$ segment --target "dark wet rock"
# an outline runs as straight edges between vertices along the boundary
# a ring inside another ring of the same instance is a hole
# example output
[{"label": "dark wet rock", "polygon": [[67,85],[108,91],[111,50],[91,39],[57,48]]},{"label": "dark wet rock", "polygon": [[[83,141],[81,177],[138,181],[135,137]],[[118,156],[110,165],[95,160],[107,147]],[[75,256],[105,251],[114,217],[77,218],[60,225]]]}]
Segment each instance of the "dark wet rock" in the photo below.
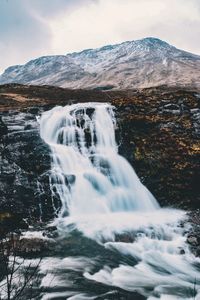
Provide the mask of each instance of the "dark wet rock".
[{"label": "dark wet rock", "polygon": [[190,247],[191,250],[195,256],[200,256],[200,211],[198,208],[197,210],[193,210],[188,213],[188,219],[187,221],[190,225],[189,231],[187,234],[187,242]]},{"label": "dark wet rock", "polygon": [[[3,137],[0,147],[1,172],[0,173],[0,213],[8,212],[12,215],[18,215],[20,219],[28,218],[30,223],[44,218],[49,220],[53,218],[53,211],[51,198],[49,185],[42,180],[43,179],[42,175],[50,170],[50,161],[51,163],[50,151],[47,145],[41,139],[39,133],[39,124],[37,123],[36,116],[29,113],[23,112],[10,111],[9,113],[3,113],[1,117],[7,129],[7,133]],[[42,211],[45,211],[44,216],[40,215]],[[31,130],[27,130],[31,127]]]},{"label": "dark wet rock", "polygon": [[180,249],[180,254],[183,255],[185,254],[185,250],[184,249]]},{"label": "dark wet rock", "polygon": [[137,234],[133,232],[132,233],[116,234],[115,237],[115,241],[117,242],[132,243],[136,240],[137,236]]},{"label": "dark wet rock", "polygon": [[197,109],[192,109],[191,111],[193,126],[194,134],[198,137],[200,137],[200,110],[199,108]]},{"label": "dark wet rock", "polygon": [[86,114],[91,118],[94,112],[94,108],[87,108],[86,110]]},{"label": "dark wet rock", "polygon": [[4,255],[12,255],[26,257],[31,257],[36,256],[42,258],[43,254],[48,254],[52,252],[55,246],[56,241],[54,239],[35,237],[30,238],[25,236],[23,236],[21,232],[15,233],[17,232],[11,233],[6,235],[6,239],[2,240],[1,243],[1,248],[0,250],[4,250]]},{"label": "dark wet rock", "polygon": [[182,129],[181,125],[175,122],[166,122],[168,123],[160,124],[160,130],[173,130],[173,132],[177,134],[180,133],[181,135]]},{"label": "dark wet rock", "polygon": [[18,214],[12,214],[8,212],[3,212],[5,213],[0,213],[0,237],[4,237],[10,232],[16,231],[16,229],[21,229],[23,230],[28,229],[28,225],[26,221]]},{"label": "dark wet rock", "polygon": [[24,130],[31,130],[32,129],[32,125],[31,124],[27,124],[24,128]]},{"label": "dark wet rock", "polygon": [[76,180],[76,176],[74,175],[66,175],[65,177],[65,181],[67,185],[71,185],[74,184]]},{"label": "dark wet rock", "polygon": [[197,237],[193,236],[188,236],[187,241],[189,244],[193,246],[197,246],[198,244],[198,242]]},{"label": "dark wet rock", "polygon": [[4,122],[3,123],[1,116],[0,119],[0,140],[2,136],[6,134],[7,134],[8,130],[8,129]]},{"label": "dark wet rock", "polygon": [[171,114],[180,115],[181,113],[181,109],[179,105],[178,104],[168,103],[170,104],[165,104],[161,109],[162,113],[167,113]]},{"label": "dark wet rock", "polygon": [[145,297],[141,295],[136,292],[126,292],[118,290],[114,290],[105,295],[99,296],[95,299],[98,300],[115,300],[113,299],[122,300],[146,300],[146,297]]},{"label": "dark wet rock", "polygon": [[17,254],[21,256],[30,255],[42,255],[45,251],[45,254],[49,252],[47,251],[51,251],[55,244],[55,241],[53,240],[37,238],[30,238],[22,237],[20,240],[19,245],[17,250]]},{"label": "dark wet rock", "polygon": [[196,114],[200,113],[200,112],[199,108],[193,108],[195,109],[190,109],[190,112],[193,114],[195,114],[198,113]]},{"label": "dark wet rock", "polygon": [[58,237],[58,231],[56,226],[48,226],[43,233],[43,236],[46,237],[54,239]]},{"label": "dark wet rock", "polygon": [[31,107],[27,109],[27,113],[28,112],[32,114],[37,115],[39,113],[40,109],[39,107]]}]

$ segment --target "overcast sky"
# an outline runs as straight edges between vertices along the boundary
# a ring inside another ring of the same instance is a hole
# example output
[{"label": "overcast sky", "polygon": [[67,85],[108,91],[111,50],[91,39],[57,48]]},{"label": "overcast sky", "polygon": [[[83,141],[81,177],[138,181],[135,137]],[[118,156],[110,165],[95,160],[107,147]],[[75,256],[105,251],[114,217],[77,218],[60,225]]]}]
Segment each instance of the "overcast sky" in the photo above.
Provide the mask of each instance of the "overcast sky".
[{"label": "overcast sky", "polygon": [[195,53],[200,54],[200,0],[0,0],[0,72],[10,65],[21,64],[39,56],[57,54],[65,54],[68,52],[78,51],[87,48],[94,48],[109,44],[119,43],[128,40],[138,39],[150,36],[160,38],[179,48]]}]

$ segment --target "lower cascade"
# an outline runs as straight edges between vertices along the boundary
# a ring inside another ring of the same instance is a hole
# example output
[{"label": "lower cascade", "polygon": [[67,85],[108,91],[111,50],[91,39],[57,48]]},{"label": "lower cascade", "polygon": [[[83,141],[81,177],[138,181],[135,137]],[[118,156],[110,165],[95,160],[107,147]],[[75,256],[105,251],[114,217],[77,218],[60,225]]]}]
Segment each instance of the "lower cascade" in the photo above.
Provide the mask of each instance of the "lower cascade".
[{"label": "lower cascade", "polygon": [[[72,269],[74,264],[74,272],[81,272],[84,279],[110,287],[108,292],[94,294],[80,290],[77,294],[73,292],[69,299],[146,299],[153,300],[200,299],[200,260],[192,255],[186,243],[186,237],[187,225],[185,212],[173,209],[161,209],[155,198],[140,181],[130,164],[124,158],[118,154],[118,148],[115,138],[115,129],[117,125],[114,113],[114,107],[106,103],[82,103],[55,108],[42,114],[40,121],[40,131],[42,139],[50,146],[52,153],[52,166],[50,178],[50,184],[52,195],[57,194],[62,202],[62,206],[55,221],[55,223],[62,234],[72,234],[79,231],[87,241],[93,241],[103,248],[101,257],[90,257],[88,249],[88,255],[65,258],[61,262],[57,261],[48,266],[48,272],[52,273],[54,268],[62,266],[67,273],[66,260],[70,265]],[[131,298],[109,298],[109,294],[115,293],[115,288],[121,289],[131,294]],[[110,261],[103,256],[105,252],[112,253]],[[53,299],[50,295],[46,295],[43,299]],[[116,255],[114,261],[111,259]],[[135,292],[138,296],[133,296]],[[77,263],[79,267],[77,271]]]}]

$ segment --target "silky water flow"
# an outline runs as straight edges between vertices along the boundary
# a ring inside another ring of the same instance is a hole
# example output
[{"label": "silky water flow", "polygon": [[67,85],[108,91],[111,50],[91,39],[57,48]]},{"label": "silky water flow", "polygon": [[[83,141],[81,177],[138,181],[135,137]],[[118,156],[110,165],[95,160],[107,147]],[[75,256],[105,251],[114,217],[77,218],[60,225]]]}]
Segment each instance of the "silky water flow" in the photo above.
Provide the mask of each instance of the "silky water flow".
[{"label": "silky water flow", "polygon": [[[49,111],[43,113],[40,119],[40,131],[42,139],[49,145],[52,153],[52,165],[50,179],[51,194],[58,193],[62,206],[55,221],[58,230],[63,234],[76,230],[89,239],[94,241],[105,249],[118,254],[122,257],[128,257],[130,263],[124,263],[120,260],[117,266],[112,267],[112,263],[103,264],[97,271],[92,267],[90,257],[78,257],[65,258],[73,261],[78,259],[79,265],[83,264],[82,276],[92,283],[97,282],[104,285],[130,292],[136,292],[149,300],[159,299],[166,300],[186,299],[195,300],[200,299],[200,260],[194,257],[187,246],[185,233],[187,229],[186,215],[184,211],[166,208],[161,208],[155,198],[141,182],[128,161],[118,154],[118,148],[115,138],[116,121],[114,111],[114,107],[106,103],[83,103],[60,107],[56,107]],[[73,295],[68,299],[96,299],[94,295]],[[96,261],[101,259],[97,256]]]}]

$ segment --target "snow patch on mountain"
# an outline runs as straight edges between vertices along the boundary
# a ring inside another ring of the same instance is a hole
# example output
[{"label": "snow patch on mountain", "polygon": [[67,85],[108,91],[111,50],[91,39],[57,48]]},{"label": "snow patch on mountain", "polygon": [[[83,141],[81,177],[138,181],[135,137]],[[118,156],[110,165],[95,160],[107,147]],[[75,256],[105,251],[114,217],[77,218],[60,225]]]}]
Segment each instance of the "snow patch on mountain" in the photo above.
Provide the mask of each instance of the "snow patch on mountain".
[{"label": "snow patch on mountain", "polygon": [[70,88],[100,88],[104,89],[111,88],[142,88],[164,84],[169,85],[194,86],[200,87],[200,56],[195,55],[178,49],[159,39],[155,38],[146,38],[141,40],[129,41],[115,45],[110,45],[95,49],[89,49],[64,55],[54,56],[47,56],[32,60],[26,64],[9,67],[0,77],[0,84],[11,83],[16,83],[42,85],[53,85]]}]

